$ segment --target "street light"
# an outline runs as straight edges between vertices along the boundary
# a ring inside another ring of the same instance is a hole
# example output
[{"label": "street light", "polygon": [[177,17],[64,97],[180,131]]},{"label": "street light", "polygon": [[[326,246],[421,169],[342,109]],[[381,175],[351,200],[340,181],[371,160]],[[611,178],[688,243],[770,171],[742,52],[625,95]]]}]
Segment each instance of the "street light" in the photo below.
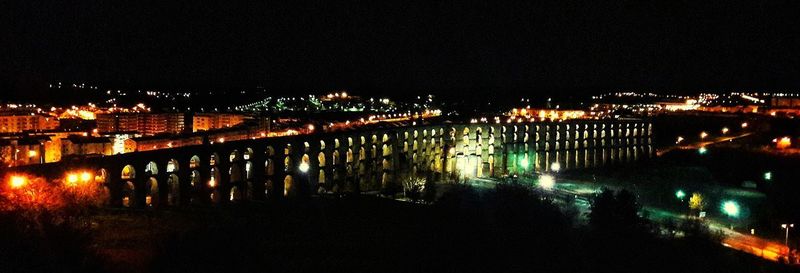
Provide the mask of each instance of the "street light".
[{"label": "street light", "polygon": [[561,166],[560,167],[560,163],[556,162],[555,162],[551,164],[550,169],[555,172],[558,172],[559,171]]},{"label": "street light", "polygon": [[681,190],[677,190],[675,194],[676,198],[680,199],[682,202],[685,196],[686,196],[685,192]]},{"label": "street light", "polygon": [[725,201],[722,205],[722,209],[725,214],[729,216],[734,218],[739,216],[740,211],[740,207],[739,206],[736,202],[732,201]]},{"label": "street light", "polygon": [[722,131],[722,134],[726,134],[729,130],[727,127],[723,127],[721,131]]},{"label": "street light", "polygon": [[9,183],[12,189],[13,188],[14,189],[22,187],[26,185],[27,183],[27,178],[23,176],[22,176],[14,175],[16,176],[11,176]]},{"label": "street light", "polygon": [[303,162],[299,164],[298,168],[301,172],[306,173],[309,169],[310,167],[308,163],[304,162]]},{"label": "street light", "polygon": [[700,135],[701,139],[705,139],[708,135],[708,132],[707,134],[704,130]]},{"label": "street light", "polygon": [[677,139],[676,144],[677,144],[681,143],[684,139],[682,136],[678,136]]},{"label": "street light", "polygon": [[747,122],[743,122],[741,125],[741,128],[747,128],[748,127],[748,123]]},{"label": "street light", "polygon": [[785,229],[786,230],[785,235],[785,244],[788,248],[788,239],[789,229],[794,227],[794,226],[793,222],[792,224],[781,224],[781,228]]},{"label": "street light", "polygon": [[707,153],[707,148],[703,147],[702,147],[698,149],[698,153],[702,155]]},{"label": "street light", "polygon": [[772,179],[772,173],[768,171],[769,172],[765,172],[763,176],[765,181],[771,181]]},{"label": "street light", "polygon": [[552,175],[546,174],[539,177],[539,186],[544,189],[549,190],[553,188],[555,184],[555,179]]}]

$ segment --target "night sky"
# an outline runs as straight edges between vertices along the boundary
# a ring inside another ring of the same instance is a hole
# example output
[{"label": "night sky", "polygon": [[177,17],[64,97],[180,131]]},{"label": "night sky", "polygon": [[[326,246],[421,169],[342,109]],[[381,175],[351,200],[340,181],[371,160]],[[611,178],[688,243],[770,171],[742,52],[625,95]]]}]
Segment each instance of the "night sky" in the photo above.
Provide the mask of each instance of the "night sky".
[{"label": "night sky", "polygon": [[472,3],[457,1],[373,1],[351,2],[327,1],[272,3],[228,3],[207,4],[196,1],[85,1],[1,1],[0,11],[0,92],[26,92],[57,80],[95,82],[107,87],[187,88],[243,88],[261,86],[276,92],[346,89],[387,94],[415,93],[459,94],[463,91],[489,91],[494,95],[581,93],[626,89],[673,91],[677,90],[789,88],[797,91],[800,68],[800,30],[796,3],[770,4],[760,0],[744,5],[723,1],[533,1],[524,4]]}]

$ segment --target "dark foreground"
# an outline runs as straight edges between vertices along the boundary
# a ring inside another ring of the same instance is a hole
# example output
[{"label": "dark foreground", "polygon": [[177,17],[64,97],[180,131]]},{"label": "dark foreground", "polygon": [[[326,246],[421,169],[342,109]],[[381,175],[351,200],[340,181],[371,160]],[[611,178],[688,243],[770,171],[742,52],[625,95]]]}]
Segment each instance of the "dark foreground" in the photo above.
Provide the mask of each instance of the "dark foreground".
[{"label": "dark foreground", "polygon": [[46,225],[34,232],[20,227],[15,217],[4,217],[0,246],[0,272],[382,272],[791,272],[793,268],[769,262],[722,247],[709,236],[700,235],[679,239],[670,239],[654,235],[650,226],[618,215],[605,215],[606,219],[585,227],[573,228],[572,215],[533,195],[512,190],[498,190],[481,193],[458,187],[453,192],[445,193],[436,206],[419,205],[369,197],[346,199],[314,199],[278,204],[264,203],[215,208],[191,208],[154,211],[127,211],[105,210],[94,212],[85,228],[74,229],[61,225]]}]

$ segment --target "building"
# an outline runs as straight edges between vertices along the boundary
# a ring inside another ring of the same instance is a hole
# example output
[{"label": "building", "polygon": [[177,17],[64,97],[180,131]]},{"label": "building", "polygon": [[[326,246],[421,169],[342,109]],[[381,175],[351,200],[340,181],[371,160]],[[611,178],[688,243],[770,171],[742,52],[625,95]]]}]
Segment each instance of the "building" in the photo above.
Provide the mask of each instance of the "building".
[{"label": "building", "polygon": [[69,156],[105,155],[113,155],[113,143],[110,138],[104,137],[77,136],[73,135],[61,140],[62,144],[62,157]]},{"label": "building", "polygon": [[184,130],[185,126],[184,122],[185,114],[181,113],[108,113],[97,115],[97,125],[98,131],[102,133],[119,132],[126,132],[133,131],[145,135],[153,135],[163,133],[180,133]]},{"label": "building", "polygon": [[232,127],[240,124],[244,122],[246,117],[247,116],[239,114],[217,113],[196,113],[193,118],[193,132],[202,131],[207,131],[216,129],[220,129]]},{"label": "building", "polygon": [[28,131],[36,131],[55,130],[59,125],[58,120],[54,117],[39,115],[30,115],[13,114],[9,115],[0,115],[0,133],[16,133]]}]

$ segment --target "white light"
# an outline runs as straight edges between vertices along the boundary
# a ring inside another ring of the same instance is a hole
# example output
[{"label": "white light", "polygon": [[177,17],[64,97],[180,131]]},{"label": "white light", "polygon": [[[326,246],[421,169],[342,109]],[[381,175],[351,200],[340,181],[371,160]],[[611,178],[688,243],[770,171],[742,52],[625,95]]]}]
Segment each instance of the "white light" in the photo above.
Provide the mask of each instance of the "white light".
[{"label": "white light", "polygon": [[560,167],[560,163],[556,162],[554,162],[553,164],[552,162],[550,169],[555,172],[558,172],[559,171],[561,166]]},{"label": "white light", "polygon": [[555,180],[553,176],[549,175],[541,175],[539,179],[539,186],[544,189],[546,189],[548,190],[553,188],[555,184]]},{"label": "white light", "polygon": [[308,163],[304,162],[303,162],[299,164],[298,169],[302,172],[304,173],[308,171],[310,167]]}]

